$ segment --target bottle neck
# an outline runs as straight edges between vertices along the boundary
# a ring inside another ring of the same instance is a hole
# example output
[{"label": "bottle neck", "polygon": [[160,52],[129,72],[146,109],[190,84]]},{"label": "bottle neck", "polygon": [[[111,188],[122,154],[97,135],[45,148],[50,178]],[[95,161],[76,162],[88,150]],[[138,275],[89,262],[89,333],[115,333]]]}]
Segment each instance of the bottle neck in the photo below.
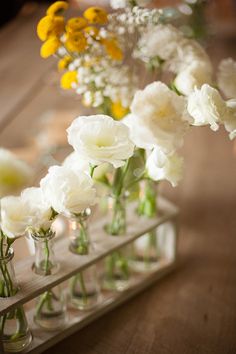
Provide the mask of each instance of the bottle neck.
[{"label": "bottle neck", "polygon": [[[18,289],[13,265],[12,260],[14,256],[14,252],[12,248],[7,246],[3,248],[1,244],[0,268],[0,297],[7,297],[14,296],[16,293]],[[4,249],[4,253],[3,252]]]},{"label": "bottle neck", "polygon": [[81,255],[85,255],[89,253],[90,247],[90,242],[88,229],[87,222],[88,215],[82,214],[78,214],[80,215],[75,216],[69,220],[69,231],[71,240],[70,249],[72,252]]},{"label": "bottle neck", "polygon": [[58,265],[55,259],[54,250],[54,240],[55,234],[52,230],[48,230],[48,231],[40,233],[31,232],[31,236],[34,241],[35,247],[35,260],[33,268],[35,272],[36,273],[42,275],[50,275],[55,273],[58,268]]}]

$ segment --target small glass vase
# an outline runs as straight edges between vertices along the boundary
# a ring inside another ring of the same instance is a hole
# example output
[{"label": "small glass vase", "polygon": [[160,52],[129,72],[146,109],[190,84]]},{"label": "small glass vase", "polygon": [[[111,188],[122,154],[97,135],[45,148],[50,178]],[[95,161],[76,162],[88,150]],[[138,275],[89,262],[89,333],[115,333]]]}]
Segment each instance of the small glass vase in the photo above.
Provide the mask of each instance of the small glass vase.
[{"label": "small glass vase", "polygon": [[[32,342],[32,337],[24,310],[23,306],[20,306],[1,316],[0,317],[0,330],[2,338],[3,346],[5,352],[20,352],[26,348]],[[15,276],[14,268],[12,262],[14,255],[13,249],[11,248],[6,249],[1,242],[0,269],[0,297],[4,298],[16,295],[18,289],[16,281]]]},{"label": "small glass vase", "polygon": [[[101,297],[100,285],[98,280],[97,269],[96,265],[92,265],[77,274],[70,279],[69,284],[69,294],[70,302],[71,306],[80,310],[90,310],[97,306],[100,301]],[[90,209],[88,207],[84,212],[73,216],[69,222],[69,229],[71,242],[69,247],[72,252],[80,256],[88,255],[92,251],[92,246],[89,238],[89,234],[87,224],[87,220],[91,213]]]},{"label": "small glass vase", "polygon": [[[55,330],[63,327],[67,320],[66,304],[65,297],[60,285],[46,291],[37,298],[36,303],[34,318],[35,323],[41,327],[48,330]],[[59,268],[59,264],[56,262],[53,247],[53,241],[55,234],[52,230],[47,230],[46,232],[40,233],[36,233],[32,232],[31,235],[34,241],[35,245],[35,262],[33,266],[34,272],[39,275],[44,276],[48,276],[57,272]]]},{"label": "small glass vase", "polygon": [[[114,252],[105,258],[104,263],[103,288],[107,290],[118,291],[122,291],[126,289],[129,285],[130,274],[128,258],[128,252],[129,248],[127,246],[126,248],[120,249]],[[107,217],[109,221],[105,226],[105,231],[111,236],[118,236],[125,235],[126,229],[126,197],[123,195],[119,196],[110,196],[108,200],[108,213]]]},{"label": "small glass vase", "polygon": [[[132,245],[131,258],[130,262],[130,266],[134,271],[139,272],[147,272],[157,269],[161,256],[158,239],[158,235],[159,231],[158,228],[154,228],[154,229],[138,238]],[[155,218],[157,215],[157,183],[149,179],[147,179],[140,182],[139,202],[138,203],[137,213],[141,216],[149,218]]]}]

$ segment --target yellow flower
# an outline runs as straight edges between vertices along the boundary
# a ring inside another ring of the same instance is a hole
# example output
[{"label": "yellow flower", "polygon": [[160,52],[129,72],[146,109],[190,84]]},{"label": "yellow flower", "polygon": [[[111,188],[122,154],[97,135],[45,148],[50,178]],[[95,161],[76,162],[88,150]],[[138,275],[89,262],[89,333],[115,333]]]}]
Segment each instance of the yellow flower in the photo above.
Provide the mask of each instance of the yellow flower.
[{"label": "yellow flower", "polygon": [[66,69],[70,63],[71,63],[72,59],[71,57],[67,55],[68,56],[66,56],[58,61],[58,70],[60,71]]},{"label": "yellow flower", "polygon": [[41,47],[40,54],[42,58],[47,58],[52,55],[56,53],[58,49],[61,45],[61,44],[60,40],[56,37],[51,37],[46,41],[45,41]]},{"label": "yellow flower", "polygon": [[97,39],[99,35],[99,29],[93,26],[86,26],[88,27],[84,28],[84,33],[95,39]]},{"label": "yellow flower", "polygon": [[108,55],[113,59],[119,61],[121,61],[123,58],[123,53],[119,46],[118,45],[116,40],[114,39],[104,39],[103,38],[102,43],[104,46]]},{"label": "yellow flower", "polygon": [[65,45],[68,50],[74,52],[82,52],[86,49],[87,45],[87,41],[85,35],[81,32],[76,32],[72,34],[69,34],[66,40]]},{"label": "yellow flower", "polygon": [[72,89],[72,84],[78,82],[77,76],[77,72],[75,71],[69,71],[65,73],[64,73],[62,77],[61,78],[60,85],[61,83],[61,88],[66,89],[64,90]]},{"label": "yellow flower", "polygon": [[85,11],[83,15],[89,22],[89,23],[94,24],[98,24],[102,25],[107,23],[107,13],[103,8],[97,7],[90,7]]},{"label": "yellow flower", "polygon": [[66,31],[70,33],[72,33],[78,31],[79,31],[87,26],[87,20],[82,17],[75,17],[77,18],[72,18],[67,21],[66,27]]},{"label": "yellow flower", "polygon": [[56,15],[60,14],[64,11],[68,9],[68,5],[69,6],[67,2],[63,1],[57,1],[51,5],[48,9],[46,13],[48,15]]},{"label": "yellow flower", "polygon": [[63,33],[64,29],[64,18],[61,16],[55,16],[47,15],[40,20],[37,26],[37,33],[39,38],[43,41],[47,40],[50,36],[58,36]]},{"label": "yellow flower", "polygon": [[120,120],[129,113],[129,109],[125,107],[123,107],[120,101],[116,101],[118,102],[112,102],[111,107],[112,116],[117,120]]}]

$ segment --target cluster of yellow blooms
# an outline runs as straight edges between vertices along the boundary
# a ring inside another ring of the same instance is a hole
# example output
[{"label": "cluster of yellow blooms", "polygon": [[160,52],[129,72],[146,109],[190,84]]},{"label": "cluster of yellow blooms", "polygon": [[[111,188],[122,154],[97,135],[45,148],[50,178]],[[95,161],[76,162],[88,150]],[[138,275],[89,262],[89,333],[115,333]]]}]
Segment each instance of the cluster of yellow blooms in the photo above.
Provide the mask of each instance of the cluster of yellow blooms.
[{"label": "cluster of yellow blooms", "polygon": [[[106,38],[102,38],[100,35],[100,28],[108,23],[108,16],[106,10],[100,7],[91,7],[85,10],[82,16],[71,18],[66,21],[63,14],[68,8],[68,3],[64,1],[58,1],[54,3],[47,9],[46,14],[39,22],[37,26],[37,33],[39,38],[44,42],[41,47],[40,53],[43,58],[47,58],[55,54],[59,57],[58,66],[58,70],[62,71],[67,69],[69,65],[75,58],[84,54],[89,50],[91,43],[88,39],[91,38],[98,43],[104,48],[105,52],[112,60],[119,61],[123,60],[123,53],[117,42],[116,38],[112,34]],[[64,89],[71,89],[74,83],[78,84],[78,75],[77,71],[66,71],[61,78],[61,87]],[[114,103],[114,107],[118,117],[123,116],[123,107],[118,103]],[[57,50],[61,47],[64,47],[66,54],[62,57]]]}]

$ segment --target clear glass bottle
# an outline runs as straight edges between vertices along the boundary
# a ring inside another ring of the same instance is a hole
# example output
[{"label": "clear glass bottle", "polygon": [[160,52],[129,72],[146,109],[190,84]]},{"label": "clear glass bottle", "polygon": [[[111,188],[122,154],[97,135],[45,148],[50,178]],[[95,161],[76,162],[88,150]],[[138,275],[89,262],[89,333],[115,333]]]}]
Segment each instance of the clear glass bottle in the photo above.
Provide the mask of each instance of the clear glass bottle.
[{"label": "clear glass bottle", "polygon": [[[67,320],[67,315],[66,302],[65,297],[60,285],[53,288],[46,291],[37,298],[36,303],[34,318],[35,322],[41,327],[48,330],[53,330],[61,328],[64,326]],[[33,238],[35,245],[35,261],[33,267],[35,273],[41,276],[49,276],[56,273],[59,269],[59,265],[55,258],[53,246],[55,233],[51,230],[47,230],[46,232],[36,233],[31,231],[31,237]]]},{"label": "clear glass bottle", "polygon": [[[129,254],[128,256],[129,247],[127,247],[116,251],[111,254],[104,259],[104,270],[103,281],[102,285],[104,289],[109,290],[118,291],[122,291],[126,289],[129,285],[130,274],[129,265]],[[119,236],[125,235],[126,229],[126,198],[123,194],[119,196],[110,196],[108,200],[108,212],[107,217],[109,221],[105,226],[105,230],[109,235],[114,237]]]},{"label": "clear glass bottle", "polygon": [[[1,316],[0,317],[0,330],[2,335],[3,347],[6,352],[19,352],[23,350],[30,344],[32,340],[32,336],[29,328],[26,316],[22,305]],[[7,297],[13,296],[17,293],[18,287],[16,281],[14,269],[12,262],[14,255],[13,249],[4,247],[1,241],[0,266],[0,297],[4,298]]]},{"label": "clear glass bottle", "polygon": [[[74,307],[81,310],[89,310],[97,306],[100,301],[101,297],[100,285],[98,280],[97,269],[96,265],[92,265],[77,274],[70,279],[69,284],[69,292],[70,304]],[[91,213],[90,209],[88,207],[84,212],[74,216],[70,218],[69,224],[70,240],[71,238],[70,247],[70,251],[80,256],[88,255],[92,251],[92,246],[89,238],[89,234],[87,224],[87,220]]]},{"label": "clear glass bottle", "polygon": [[[158,237],[159,230],[156,228],[145,234],[133,242],[132,247],[130,265],[133,271],[142,272],[148,272],[156,269],[159,265],[161,254],[159,246]],[[139,202],[138,203],[137,213],[141,216],[148,218],[155,218],[157,215],[157,183],[149,179],[147,179],[140,182]]]}]

